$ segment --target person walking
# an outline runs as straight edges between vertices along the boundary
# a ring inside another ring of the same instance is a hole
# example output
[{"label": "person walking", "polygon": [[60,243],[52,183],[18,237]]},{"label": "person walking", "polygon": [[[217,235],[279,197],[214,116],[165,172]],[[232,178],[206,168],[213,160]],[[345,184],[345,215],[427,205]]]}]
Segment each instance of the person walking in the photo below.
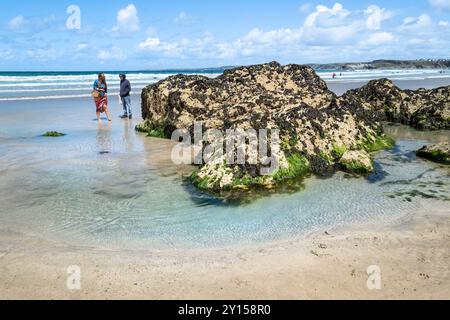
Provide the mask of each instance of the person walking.
[{"label": "person walking", "polygon": [[121,117],[123,119],[132,119],[131,97],[130,95],[131,91],[131,85],[129,80],[127,79],[125,74],[120,74],[119,79],[120,77],[120,96],[123,107],[124,113]]}]

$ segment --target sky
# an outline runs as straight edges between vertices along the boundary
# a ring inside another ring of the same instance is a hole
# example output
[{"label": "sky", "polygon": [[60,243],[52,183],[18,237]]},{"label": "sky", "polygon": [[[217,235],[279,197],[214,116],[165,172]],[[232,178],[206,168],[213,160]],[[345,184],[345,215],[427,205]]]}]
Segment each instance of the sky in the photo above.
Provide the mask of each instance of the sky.
[{"label": "sky", "polygon": [[366,0],[358,1],[342,0],[338,1],[260,0],[174,0],[157,1],[139,0],[93,1],[81,0],[75,1],[24,0],[3,2],[0,14],[0,71],[51,71],[136,70],[213,67],[261,63],[275,60],[284,63],[321,63],[367,61],[382,59],[450,58],[450,0]]}]

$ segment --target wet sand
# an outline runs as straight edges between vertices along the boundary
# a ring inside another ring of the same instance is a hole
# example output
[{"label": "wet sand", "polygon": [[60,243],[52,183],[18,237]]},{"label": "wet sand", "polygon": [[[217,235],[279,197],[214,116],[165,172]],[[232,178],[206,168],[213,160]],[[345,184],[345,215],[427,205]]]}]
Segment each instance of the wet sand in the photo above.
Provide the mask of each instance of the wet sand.
[{"label": "wet sand", "polygon": [[[358,228],[347,230],[331,230],[326,233],[314,234],[302,241],[283,242],[267,245],[227,250],[175,251],[119,251],[69,246],[4,230],[0,231],[0,299],[7,299],[448,299],[450,295],[450,227],[449,210],[435,210],[431,204],[424,203],[424,209],[408,218],[393,224]],[[67,267],[75,264],[81,268],[81,290],[67,290]],[[381,271],[381,290],[369,290],[367,286],[367,267],[377,264]]]}]

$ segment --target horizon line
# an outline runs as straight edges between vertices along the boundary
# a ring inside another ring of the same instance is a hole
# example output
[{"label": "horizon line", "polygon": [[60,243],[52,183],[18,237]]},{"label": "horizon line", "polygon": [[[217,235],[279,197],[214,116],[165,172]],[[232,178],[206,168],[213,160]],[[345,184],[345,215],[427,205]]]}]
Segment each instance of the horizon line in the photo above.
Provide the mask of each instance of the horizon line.
[{"label": "horizon line", "polygon": [[[191,67],[169,68],[143,69],[132,69],[128,70],[124,69],[110,70],[105,70],[101,71],[105,73],[114,72],[148,72],[152,71],[157,72],[184,71],[209,70],[225,70],[244,66],[259,65],[274,62],[279,62],[275,60],[262,63],[257,63],[241,65],[235,65],[212,67],[201,67],[195,68]],[[375,59],[371,61],[336,62],[320,63],[287,63],[286,65],[292,64],[311,66],[343,65],[350,64],[368,64],[376,62],[415,62],[450,62],[450,58],[419,58],[417,59],[412,59],[408,60],[404,59]],[[0,70],[0,73],[29,73],[33,72],[37,73],[66,72],[64,73],[87,72],[92,72],[94,73],[101,72],[98,70],[27,70]],[[285,64],[280,63],[281,65],[285,65]]]}]

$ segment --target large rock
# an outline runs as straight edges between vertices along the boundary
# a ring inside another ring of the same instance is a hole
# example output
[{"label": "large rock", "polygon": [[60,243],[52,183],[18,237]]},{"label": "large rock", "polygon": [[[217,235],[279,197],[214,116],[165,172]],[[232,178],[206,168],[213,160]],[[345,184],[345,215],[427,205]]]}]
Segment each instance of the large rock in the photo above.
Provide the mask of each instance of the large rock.
[{"label": "large rock", "polygon": [[450,165],[450,143],[441,143],[439,144],[432,145],[428,146],[425,146],[419,150],[417,152],[417,156],[426,159],[436,162]]},{"label": "large rock", "polygon": [[400,90],[391,80],[385,79],[370,81],[368,84],[358,89],[349,91],[342,97],[349,102],[361,104],[365,109],[375,111],[380,120],[394,122],[409,125],[419,129],[435,130],[438,129],[450,129],[450,86],[429,90],[421,89],[413,91],[411,90]]},{"label": "large rock", "polygon": [[193,176],[194,184],[202,189],[216,191],[262,186],[268,189],[281,184],[288,180],[296,179],[310,172],[319,172],[339,167],[339,161],[347,150],[362,150],[373,151],[390,145],[390,141],[386,139],[382,132],[382,128],[375,118],[356,101],[349,101],[338,97],[328,90],[326,83],[309,67],[297,65],[282,66],[276,62],[272,63],[239,68],[227,71],[216,79],[199,76],[178,75],[171,77],[145,88],[142,93],[142,110],[144,121],[139,130],[162,133],[169,138],[174,129],[188,129],[193,136],[194,121],[203,121],[205,130],[213,128],[224,132],[228,129],[280,129],[281,150],[275,154],[280,166],[276,172],[266,175],[261,175],[261,164],[239,165],[228,165],[222,160],[202,166]]}]

